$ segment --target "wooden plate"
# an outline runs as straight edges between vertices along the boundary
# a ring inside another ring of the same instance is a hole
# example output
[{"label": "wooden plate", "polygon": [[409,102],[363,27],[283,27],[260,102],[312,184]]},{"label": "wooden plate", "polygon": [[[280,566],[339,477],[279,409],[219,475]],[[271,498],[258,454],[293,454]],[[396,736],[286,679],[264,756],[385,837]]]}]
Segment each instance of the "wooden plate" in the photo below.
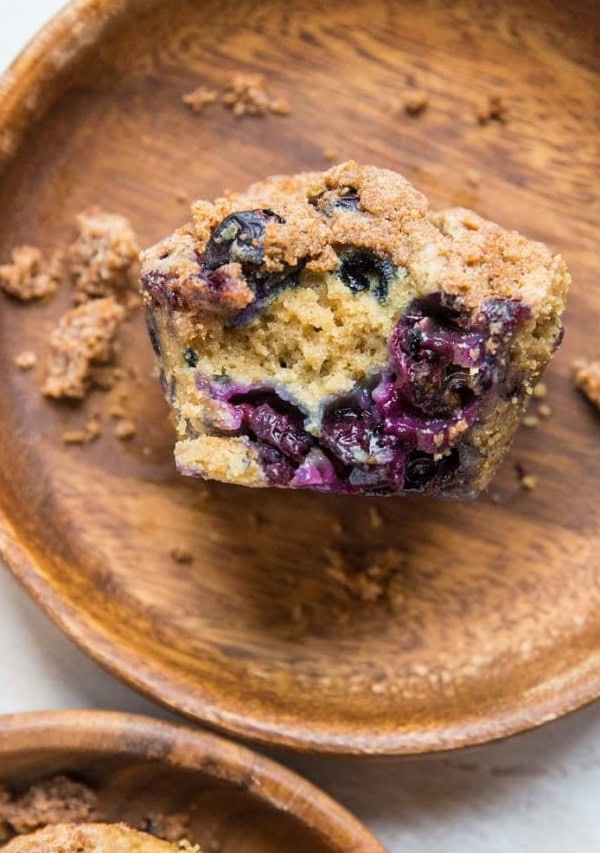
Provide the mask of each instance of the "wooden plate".
[{"label": "wooden plate", "polygon": [[57,774],[65,774],[90,785],[97,794],[101,820],[139,826],[147,815],[190,814],[188,838],[205,850],[242,853],[373,853],[384,853],[383,848],[360,822],[321,791],[287,769],[247,749],[213,735],[139,716],[111,713],[77,711],[0,716],[0,779],[18,793],[32,784]]},{"label": "wooden plate", "polygon": [[[412,753],[478,743],[542,723],[592,700],[600,693],[599,418],[570,385],[570,360],[577,355],[598,355],[598,312],[600,25],[596,2],[475,3],[471,0],[336,0],[320,6],[307,0],[116,2],[90,0],[70,5],[27,50],[1,83],[0,148],[2,152],[0,257],[24,240],[49,249],[70,237],[74,213],[93,203],[130,215],[145,244],[155,240],[187,217],[176,191],[209,197],[271,173],[326,167],[325,150],[403,171],[439,205],[465,203],[564,252],[574,277],[565,342],[547,377],[553,418],[521,434],[490,496],[473,503],[352,499],[207,486],[175,476],[171,455],[173,439],[142,322],[130,323],[124,358],[139,368],[139,393],[129,401],[140,430],[134,442],[118,445],[108,425],[94,446],[64,449],[60,434],[105,404],[95,395],[83,413],[40,399],[37,376],[15,370],[11,360],[26,347],[43,353],[49,330],[69,301],[65,293],[46,306],[22,307],[3,301],[0,320],[1,393],[0,542],[6,560],[39,602],[72,638],[113,673],[172,709],[238,735],[307,750],[347,753]],[[181,104],[181,95],[202,83],[219,86],[231,69],[265,71],[274,91],[291,99],[292,116],[236,120],[219,105],[196,117]],[[361,566],[385,564],[390,581],[367,603],[327,571],[338,558],[330,548]],[[478,124],[478,104],[500,91],[509,107],[508,121]],[[431,104],[418,118],[407,116],[396,104],[416,86],[428,90]],[[539,479],[534,493],[521,490],[513,468],[517,460]],[[168,555],[175,545],[195,552],[193,565],[176,564]]]}]

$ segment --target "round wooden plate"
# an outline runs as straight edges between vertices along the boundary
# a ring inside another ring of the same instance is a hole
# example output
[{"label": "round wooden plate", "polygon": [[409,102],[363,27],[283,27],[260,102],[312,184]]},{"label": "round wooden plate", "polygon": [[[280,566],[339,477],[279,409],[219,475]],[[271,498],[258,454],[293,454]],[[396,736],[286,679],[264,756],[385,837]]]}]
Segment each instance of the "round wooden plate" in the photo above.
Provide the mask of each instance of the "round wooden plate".
[{"label": "round wooden plate", "polygon": [[254,853],[384,853],[384,849],[351,814],[310,783],[272,761],[217,736],[139,716],[101,712],[65,712],[22,714],[0,717],[0,780],[18,794],[34,783],[61,773],[90,785],[98,796],[98,808],[102,822],[123,822],[135,827],[143,825],[144,818],[153,814],[168,816],[184,813],[190,816],[187,838],[208,851]]},{"label": "round wooden plate", "polygon": [[[68,7],[25,52],[0,84],[1,258],[22,241],[49,249],[70,238],[74,213],[95,202],[131,217],[144,243],[152,242],[187,218],[176,192],[209,197],[272,173],[327,167],[324,150],[402,171],[430,196],[433,205],[464,204],[562,250],[574,275],[565,342],[547,376],[552,419],[521,434],[490,495],[472,503],[351,499],[205,485],[176,476],[172,461],[173,438],[141,320],[129,324],[124,358],[141,376],[130,404],[139,430],[130,444],[116,442],[108,425],[95,445],[65,449],[60,436],[104,405],[99,394],[80,412],[41,399],[37,376],[14,369],[13,356],[27,347],[44,354],[49,330],[69,302],[66,292],[44,307],[1,303],[0,488],[0,547],[13,571],[65,631],[109,670],[171,709],[238,735],[306,750],[362,754],[412,753],[477,743],[543,723],[600,694],[599,415],[571,388],[570,360],[577,355],[597,356],[600,141],[600,20],[597,3],[337,0],[321,5],[303,0],[223,0],[143,2],[84,0]],[[201,84],[220,86],[231,70],[264,71],[274,92],[290,98],[292,116],[236,119],[218,104],[197,117],[181,103],[182,94]],[[368,603],[327,571],[340,558],[364,567],[385,564],[389,584]],[[476,110],[498,92],[509,108],[507,122],[477,123]],[[417,87],[429,92],[429,107],[417,118],[404,114],[400,102]],[[513,467],[518,461],[539,480],[532,494],[521,489]],[[195,553],[192,565],[177,564],[168,555],[176,545]]]}]

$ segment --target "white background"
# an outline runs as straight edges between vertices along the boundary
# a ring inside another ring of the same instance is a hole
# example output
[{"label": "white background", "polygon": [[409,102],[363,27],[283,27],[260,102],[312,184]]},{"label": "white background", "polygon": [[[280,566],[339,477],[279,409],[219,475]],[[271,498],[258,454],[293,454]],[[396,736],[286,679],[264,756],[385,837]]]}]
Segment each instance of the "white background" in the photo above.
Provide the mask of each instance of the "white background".
[{"label": "white background", "polygon": [[[368,824],[393,853],[517,853],[592,853],[600,850],[600,705],[596,705],[541,730],[498,744],[441,757],[393,761],[352,761],[275,755],[333,794]],[[0,713],[66,708],[101,708],[142,712],[164,716],[164,712],[116,682],[88,660],[60,634],[26,597],[4,567],[0,567]],[[0,68],[5,67],[30,36],[62,5],[61,0],[0,0]]]}]

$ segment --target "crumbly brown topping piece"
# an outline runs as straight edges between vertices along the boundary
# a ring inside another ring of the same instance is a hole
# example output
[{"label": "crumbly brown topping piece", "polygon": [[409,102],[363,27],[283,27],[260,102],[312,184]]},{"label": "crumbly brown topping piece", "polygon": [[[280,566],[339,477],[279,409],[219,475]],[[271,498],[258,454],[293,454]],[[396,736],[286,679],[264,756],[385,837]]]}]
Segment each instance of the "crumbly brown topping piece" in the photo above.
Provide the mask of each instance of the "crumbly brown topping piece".
[{"label": "crumbly brown topping piece", "polygon": [[219,98],[219,94],[217,90],[211,89],[205,86],[201,86],[182,96],[182,100],[185,105],[189,107],[192,112],[199,114],[203,112],[207,106],[216,102]]},{"label": "crumbly brown topping piece", "polygon": [[0,289],[12,297],[25,302],[40,299],[54,293],[59,283],[58,270],[54,260],[47,265],[40,250],[32,246],[25,245],[14,248],[12,252],[12,263],[0,265]]},{"label": "crumbly brown topping piece", "polygon": [[396,548],[379,549],[367,555],[361,565],[356,565],[355,554],[350,558],[344,550],[336,548],[328,548],[325,553],[328,564],[326,570],[328,576],[335,581],[352,597],[371,603],[386,599],[390,590],[390,584],[392,580],[404,564],[404,555]]},{"label": "crumbly brown topping piece", "polygon": [[63,316],[50,338],[51,349],[47,364],[48,374],[43,390],[44,395],[55,398],[65,398],[82,399],[88,390],[91,372],[94,365],[108,363],[114,355],[114,341],[117,330],[126,313],[112,296],[89,301],[71,310]]},{"label": "crumbly brown topping piece", "polygon": [[191,564],[194,560],[194,556],[192,552],[185,548],[181,546],[176,546],[171,549],[170,554],[171,558],[176,562],[182,564]]},{"label": "crumbly brown topping piece", "polygon": [[[340,266],[340,254],[346,246],[355,250],[365,248],[388,258],[408,274],[415,297],[438,291],[442,280],[446,294],[460,296],[466,307],[478,307],[484,298],[520,298],[535,311],[548,315],[562,307],[569,279],[564,261],[544,246],[486,220],[467,209],[458,208],[436,213],[429,212],[427,199],[399,174],[349,161],[324,172],[269,178],[240,193],[231,193],[213,202],[199,201],[192,206],[192,222],[142,255],[144,268],[168,279],[170,293],[186,308],[195,303],[200,312],[215,314],[237,313],[255,299],[237,263],[231,263],[219,271],[224,282],[217,302],[199,273],[198,259],[215,229],[227,216],[240,211],[273,209],[281,219],[273,218],[265,226],[263,267],[269,274],[303,266],[307,272],[332,272]],[[331,197],[352,193],[359,197],[359,211],[336,208],[323,215],[324,207],[331,207]]]},{"label": "crumbly brown topping piece", "polygon": [[131,440],[137,434],[137,428],[135,422],[127,418],[119,419],[113,430],[115,436],[120,440],[124,441]]},{"label": "crumbly brown topping piece", "polygon": [[72,444],[80,445],[88,443],[97,439],[101,433],[101,425],[98,419],[93,418],[89,420],[84,429],[67,431],[63,435],[63,443],[74,445]]},{"label": "crumbly brown topping piece", "polygon": [[423,91],[415,91],[406,96],[404,100],[403,107],[406,114],[415,117],[421,115],[427,108],[429,104],[429,95]]},{"label": "crumbly brown topping piece", "polygon": [[269,93],[264,75],[239,72],[233,74],[230,79],[226,90],[222,98],[223,104],[232,111],[233,115],[237,117],[252,116],[262,116],[269,113],[282,116],[288,115],[291,111],[290,105],[285,99],[274,97]]},{"label": "crumbly brown topping piece", "polygon": [[12,797],[6,793],[0,800],[0,821],[9,824],[16,833],[28,833],[42,826],[66,823],[76,823],[94,820],[97,815],[97,798],[95,793],[87,786],[64,776],[56,776],[33,785],[21,797]]},{"label": "crumbly brown topping piece", "polygon": [[547,419],[551,417],[552,413],[552,410],[550,406],[544,403],[537,406],[537,412],[539,417],[543,419]]},{"label": "crumbly brown topping piece", "polygon": [[538,485],[538,477],[530,473],[521,462],[516,462],[514,466],[515,471],[519,484],[524,491],[530,492],[536,489]]},{"label": "crumbly brown topping piece", "polygon": [[492,121],[497,121],[503,123],[507,123],[509,110],[504,97],[499,94],[493,94],[488,97],[486,102],[480,106],[477,112],[477,119],[480,125],[485,125]]},{"label": "crumbly brown topping piece", "polygon": [[133,268],[139,254],[139,248],[136,236],[131,224],[124,216],[104,212],[100,207],[92,207],[76,215],[77,237],[64,253],[63,262],[66,276],[72,281],[75,302],[79,304],[93,298],[125,294],[135,284],[135,273]]},{"label": "crumbly brown topping piece", "polygon": [[334,163],[340,159],[337,149],[331,148],[327,148],[323,150],[323,155],[326,160],[332,163]]},{"label": "crumbly brown topping piece", "polygon": [[22,370],[30,370],[36,366],[37,362],[37,356],[32,350],[25,350],[17,355],[14,360],[15,366]]},{"label": "crumbly brown topping piece", "polygon": [[595,405],[600,409],[600,361],[590,361],[581,359],[574,362],[573,367],[573,373],[575,384],[586,396]]}]

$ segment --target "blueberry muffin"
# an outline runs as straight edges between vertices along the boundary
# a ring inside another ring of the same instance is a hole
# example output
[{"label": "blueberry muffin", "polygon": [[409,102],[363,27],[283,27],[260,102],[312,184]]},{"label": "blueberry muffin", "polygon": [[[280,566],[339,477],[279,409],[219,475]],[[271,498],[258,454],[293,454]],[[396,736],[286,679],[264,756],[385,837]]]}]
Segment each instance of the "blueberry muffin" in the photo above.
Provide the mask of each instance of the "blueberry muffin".
[{"label": "blueberry muffin", "polygon": [[175,853],[175,851],[188,851],[192,853],[200,849],[190,845],[172,844],[118,824],[93,824],[78,826],[70,824],[47,827],[32,834],[16,837],[3,848],[8,853]]},{"label": "blueberry muffin", "polygon": [[158,357],[164,391],[176,417],[176,463],[181,474],[257,487],[272,486],[349,494],[423,493],[464,498],[486,488],[511,442],[532,391],[560,341],[569,276],[563,260],[542,245],[500,227],[463,208],[431,212],[426,198],[401,176],[393,172],[348,162],[324,172],[269,178],[243,192],[193,204],[191,223],[142,254],[142,286],[151,341]]}]

